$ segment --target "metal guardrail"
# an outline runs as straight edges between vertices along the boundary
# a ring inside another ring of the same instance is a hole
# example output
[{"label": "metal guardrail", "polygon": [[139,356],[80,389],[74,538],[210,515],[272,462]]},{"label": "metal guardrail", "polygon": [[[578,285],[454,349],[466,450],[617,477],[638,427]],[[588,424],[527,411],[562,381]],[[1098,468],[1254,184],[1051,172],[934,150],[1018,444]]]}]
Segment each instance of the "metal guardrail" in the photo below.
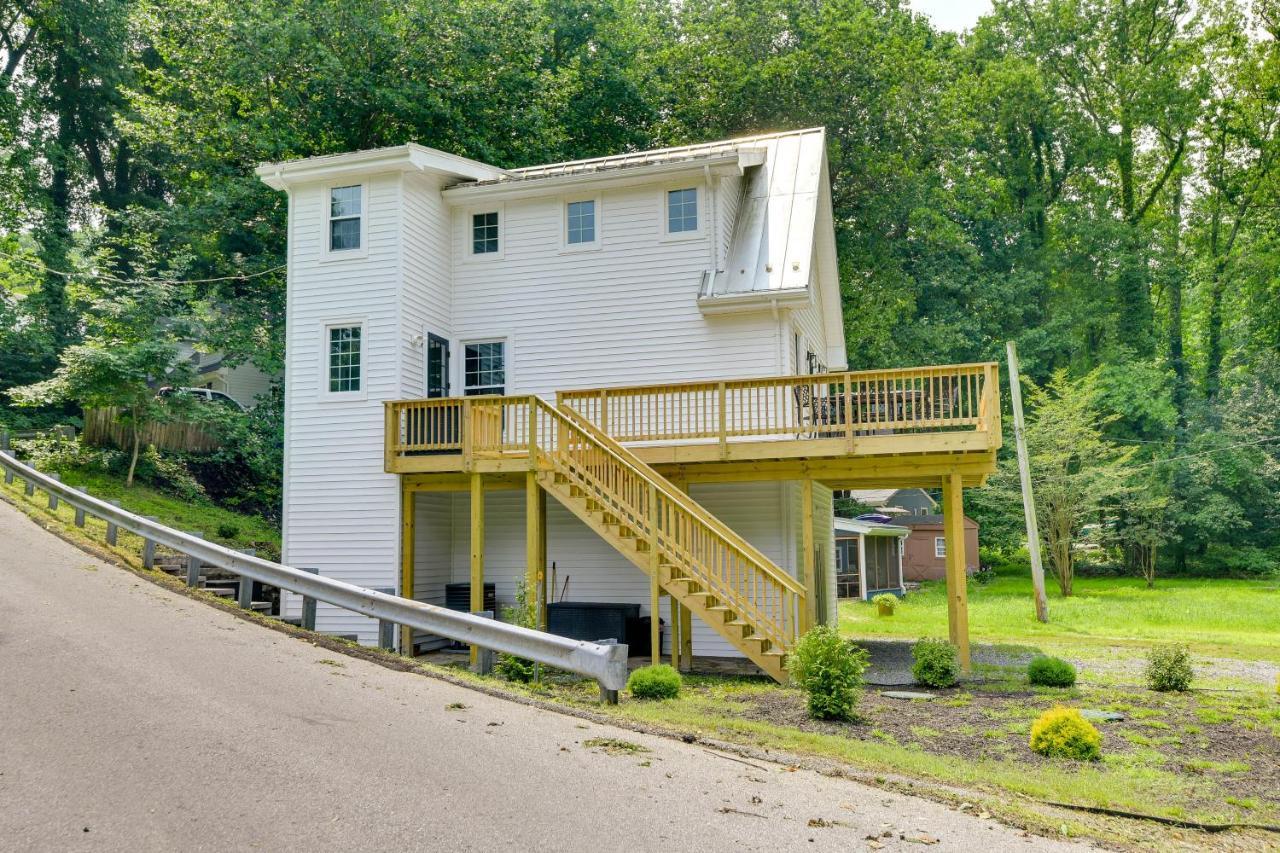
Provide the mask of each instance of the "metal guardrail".
[{"label": "metal guardrail", "polygon": [[236,551],[162,525],[66,485],[0,451],[0,466],[24,480],[29,489],[34,486],[86,513],[213,566],[361,614],[498,652],[514,655],[597,680],[605,700],[613,702],[627,681],[627,645],[608,645],[578,641],[368,589]]}]

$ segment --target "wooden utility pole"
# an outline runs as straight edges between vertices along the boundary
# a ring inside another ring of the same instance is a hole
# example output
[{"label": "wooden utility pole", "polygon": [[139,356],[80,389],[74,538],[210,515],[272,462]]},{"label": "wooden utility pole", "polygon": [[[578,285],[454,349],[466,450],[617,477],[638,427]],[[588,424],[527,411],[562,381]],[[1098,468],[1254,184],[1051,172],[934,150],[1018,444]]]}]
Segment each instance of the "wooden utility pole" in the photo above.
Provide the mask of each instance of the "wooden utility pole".
[{"label": "wooden utility pole", "polygon": [[1049,619],[1037,519],[1030,477],[1021,394],[1018,362],[1015,343],[1008,340],[1007,347],[1011,401],[1014,419],[1015,437],[1027,535],[1028,549],[1031,565],[1037,620],[1046,624]]}]

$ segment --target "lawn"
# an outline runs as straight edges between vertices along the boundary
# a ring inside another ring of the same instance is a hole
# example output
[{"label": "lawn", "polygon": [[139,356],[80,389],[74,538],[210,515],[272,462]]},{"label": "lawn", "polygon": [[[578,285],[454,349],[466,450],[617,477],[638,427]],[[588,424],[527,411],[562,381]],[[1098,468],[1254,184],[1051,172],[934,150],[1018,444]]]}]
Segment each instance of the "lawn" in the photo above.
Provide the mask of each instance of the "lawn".
[{"label": "lawn", "polygon": [[[101,500],[118,500],[123,508],[136,514],[155,517],[160,523],[182,530],[200,532],[209,540],[234,548],[256,548],[259,555],[271,559],[278,559],[280,552],[280,532],[277,526],[260,517],[240,514],[218,506],[207,500],[184,500],[137,483],[126,489],[121,479],[105,473],[71,470],[62,475],[64,482],[74,487],[87,490]],[[22,501],[30,508],[47,507],[47,497],[39,490],[33,498],[24,497],[22,479],[16,479],[12,485],[0,486],[10,498]],[[125,532],[120,535],[119,544],[123,550],[141,552],[141,539]],[[55,514],[64,525],[69,525],[74,515],[72,508],[64,502]],[[101,541],[102,522],[89,518],[87,529]]]},{"label": "lawn", "polygon": [[[1001,574],[988,584],[969,583],[969,630],[974,643],[1031,646],[1050,653],[1087,661],[1114,657],[1119,651],[1128,655],[1156,643],[1180,642],[1189,644],[1198,656],[1254,661],[1280,662],[1280,579],[1256,580],[1184,578],[1158,580],[1153,590],[1138,578],[1078,578],[1073,596],[1064,599],[1052,585],[1049,592],[1050,623],[1044,625],[1035,620],[1030,578],[1021,574]],[[843,602],[840,607],[840,629],[852,637],[896,637],[947,636],[945,585],[937,581],[907,595],[892,617],[879,618],[873,605],[861,602]]]}]

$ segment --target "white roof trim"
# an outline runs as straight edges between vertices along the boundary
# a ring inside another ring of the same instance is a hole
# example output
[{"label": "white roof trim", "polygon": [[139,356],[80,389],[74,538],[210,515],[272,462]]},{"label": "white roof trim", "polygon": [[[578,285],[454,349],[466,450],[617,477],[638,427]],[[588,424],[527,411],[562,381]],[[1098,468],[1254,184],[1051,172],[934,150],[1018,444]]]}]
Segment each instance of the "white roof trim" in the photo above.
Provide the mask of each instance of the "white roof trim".
[{"label": "white roof trim", "polygon": [[910,529],[905,527],[866,521],[836,517],[834,521],[835,529],[839,532],[855,533],[862,535],[896,536],[904,537],[910,534]]},{"label": "white roof trim", "polygon": [[260,165],[255,171],[259,178],[274,189],[283,190],[297,184],[347,178],[381,172],[421,171],[439,173],[459,180],[492,180],[507,174],[504,170],[479,162],[415,144],[411,143],[405,145],[308,158]]},{"label": "white roof trim", "polygon": [[646,183],[677,173],[700,172],[705,168],[710,168],[713,175],[741,175],[746,168],[756,164],[764,158],[764,153],[753,149],[706,157],[658,162],[633,166],[561,173],[546,176],[514,177],[457,185],[444,190],[443,195],[449,204],[461,203],[480,197],[502,199],[532,196],[571,187],[588,186],[595,188],[608,188]]}]

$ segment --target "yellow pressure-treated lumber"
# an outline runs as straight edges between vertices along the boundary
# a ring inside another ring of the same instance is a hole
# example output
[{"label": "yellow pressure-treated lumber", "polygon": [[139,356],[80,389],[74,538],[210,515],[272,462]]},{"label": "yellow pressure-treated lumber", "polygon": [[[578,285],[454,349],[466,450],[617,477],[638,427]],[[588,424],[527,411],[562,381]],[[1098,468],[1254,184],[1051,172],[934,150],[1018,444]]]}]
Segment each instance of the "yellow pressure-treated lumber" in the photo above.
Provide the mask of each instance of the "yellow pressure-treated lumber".
[{"label": "yellow pressure-treated lumber", "polygon": [[802,628],[802,633],[812,628],[816,623],[817,585],[815,543],[816,545],[813,482],[810,478],[801,481],[802,525],[802,560],[805,588],[804,616],[805,622]]},{"label": "yellow pressure-treated lumber", "polygon": [[[411,599],[415,598],[415,517],[416,507],[415,494],[402,483],[401,494],[401,575],[400,596]],[[412,639],[413,629],[407,626],[401,626],[400,649],[402,654],[413,655]]]},{"label": "yellow pressure-treated lumber", "polygon": [[526,474],[525,494],[526,502],[526,583],[527,595],[532,595],[539,629],[545,625],[543,613],[545,605],[540,594],[545,576],[546,536],[545,494],[538,482],[536,473],[531,471]]},{"label": "yellow pressure-treated lumber", "polygon": [[946,553],[946,577],[950,641],[957,647],[962,671],[970,672],[970,655],[967,608],[967,586],[963,502],[961,478],[953,474],[944,479],[944,530]]},{"label": "yellow pressure-treated lumber", "polygon": [[[484,608],[484,587],[485,521],[484,488],[482,474],[472,474],[470,492],[470,608],[472,612],[481,612]],[[478,662],[479,649],[473,644],[470,648],[470,661],[473,666]]]}]

